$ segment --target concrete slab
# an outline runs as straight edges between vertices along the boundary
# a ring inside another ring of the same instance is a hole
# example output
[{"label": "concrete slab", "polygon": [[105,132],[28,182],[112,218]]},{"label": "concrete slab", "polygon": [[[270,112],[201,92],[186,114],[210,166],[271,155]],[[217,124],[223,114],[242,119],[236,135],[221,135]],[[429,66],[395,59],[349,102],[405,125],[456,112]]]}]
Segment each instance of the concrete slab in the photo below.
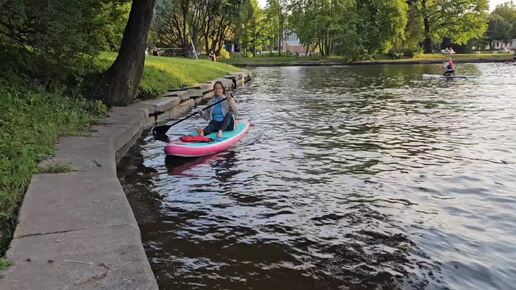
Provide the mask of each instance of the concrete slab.
[{"label": "concrete slab", "polygon": [[188,96],[190,98],[194,98],[201,97],[203,94],[203,89],[199,88],[193,88],[186,91],[185,96]]},{"label": "concrete slab", "polygon": [[106,170],[110,170],[113,174],[116,174],[116,165],[113,157],[115,152],[113,148],[112,142],[109,138],[70,136],[70,137],[61,137],[56,145],[56,152],[54,156],[41,162],[39,166],[44,168],[48,166],[64,164],[69,165],[72,171],[86,171],[95,170],[102,168]]},{"label": "concrete slab", "polygon": [[213,93],[214,92],[210,91],[206,93],[204,93],[202,97],[198,98],[195,99],[195,104],[196,106],[206,104],[209,99],[213,98]]},{"label": "concrete slab", "polygon": [[136,135],[140,133],[143,127],[147,122],[150,119],[148,115],[149,111],[142,109],[142,105],[132,105],[125,107],[115,107],[111,109],[110,117],[108,118],[98,126],[94,126],[92,130],[95,130],[94,136],[110,138],[113,143],[113,149],[117,151]]},{"label": "concrete slab", "polygon": [[183,115],[188,112],[195,106],[195,101],[192,99],[190,99],[186,101],[181,103],[170,112],[170,118],[173,119],[181,117]]},{"label": "concrete slab", "polygon": [[203,95],[212,91],[213,89],[213,85],[210,81],[210,83],[199,84],[199,86],[203,94]]},{"label": "concrete slab", "polygon": [[0,289],[10,290],[77,289],[158,289],[154,276],[147,260],[141,243],[139,230],[136,224],[107,226],[90,229],[50,234],[29,236],[22,238],[15,238],[11,244],[11,248],[7,254],[7,258],[15,263],[5,273],[4,279],[0,279]]},{"label": "concrete slab", "polygon": [[230,79],[223,78],[220,78],[216,79],[216,81],[220,81],[224,86],[226,89],[227,90],[232,90],[234,87],[233,81]]},{"label": "concrete slab", "polygon": [[169,97],[179,97],[181,102],[182,101],[189,99],[190,97],[191,96],[187,95],[188,90],[182,89],[183,90],[172,91],[168,91],[168,92],[164,94],[164,96]]},{"label": "concrete slab", "polygon": [[176,96],[168,96],[166,97],[161,97],[157,99],[153,100],[148,100],[140,102],[140,104],[149,105],[149,110],[150,112],[159,111],[163,112],[171,109],[179,104],[181,100],[180,97]]},{"label": "concrete slab", "polygon": [[18,224],[14,236],[18,238],[30,235],[39,235],[48,233],[88,229],[94,227],[119,224],[136,223],[129,204],[121,186],[115,174],[108,174],[100,172],[77,172],[58,174],[42,174],[34,176],[26,193],[24,202],[20,210]]},{"label": "concrete slab", "polygon": [[225,78],[233,80],[234,85],[237,87],[239,87],[243,85],[244,84],[244,80],[241,74],[230,74],[226,76],[225,77]]},{"label": "concrete slab", "polygon": [[[6,256],[14,266],[9,267],[0,280],[0,289],[157,289],[157,285],[143,248],[136,221],[116,174],[115,152],[137,136],[149,120],[147,104],[135,104],[130,106],[112,108],[110,116],[90,129],[91,136],[61,138],[57,146],[56,155],[45,164],[68,163],[75,172],[58,174],[42,174],[33,176],[19,213],[18,225]],[[82,269],[87,264],[91,269]],[[73,262],[74,260],[91,262]]]}]

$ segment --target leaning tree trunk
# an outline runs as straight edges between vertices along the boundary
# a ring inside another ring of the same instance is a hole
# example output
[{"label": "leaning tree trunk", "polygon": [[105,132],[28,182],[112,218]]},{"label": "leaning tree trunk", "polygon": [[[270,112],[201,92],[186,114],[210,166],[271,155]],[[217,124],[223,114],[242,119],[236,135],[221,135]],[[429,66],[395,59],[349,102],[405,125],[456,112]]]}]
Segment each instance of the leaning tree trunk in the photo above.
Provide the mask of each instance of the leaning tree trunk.
[{"label": "leaning tree trunk", "polygon": [[430,34],[430,29],[429,25],[428,20],[427,18],[424,19],[424,23],[425,37],[423,43],[423,49],[424,53],[431,53],[433,52],[432,47],[432,40]]},{"label": "leaning tree trunk", "polygon": [[424,23],[424,33],[425,37],[423,43],[423,49],[424,53],[432,53],[432,43],[430,27],[430,22],[427,13],[428,13],[426,4],[426,0],[424,0],[420,3],[422,3],[423,25]]},{"label": "leaning tree trunk", "polygon": [[108,106],[121,105],[128,105],[135,96],[137,92],[139,83],[143,72],[145,57],[145,51],[147,44],[147,39],[153,15],[153,9],[156,0],[133,0],[129,17],[128,22],[125,28],[122,41],[118,55],[115,61],[103,76],[99,83],[100,97]]}]

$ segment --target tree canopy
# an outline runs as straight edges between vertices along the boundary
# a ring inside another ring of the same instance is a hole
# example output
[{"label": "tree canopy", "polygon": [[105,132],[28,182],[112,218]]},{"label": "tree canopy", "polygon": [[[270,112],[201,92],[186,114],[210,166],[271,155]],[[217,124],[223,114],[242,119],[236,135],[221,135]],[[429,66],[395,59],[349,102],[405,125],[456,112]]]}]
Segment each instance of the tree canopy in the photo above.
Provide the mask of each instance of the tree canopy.
[{"label": "tree canopy", "polygon": [[493,11],[489,17],[489,24],[486,39],[491,46],[494,41],[498,41],[504,43],[510,43],[512,39],[516,39],[516,5],[511,2],[508,2],[497,6]]}]

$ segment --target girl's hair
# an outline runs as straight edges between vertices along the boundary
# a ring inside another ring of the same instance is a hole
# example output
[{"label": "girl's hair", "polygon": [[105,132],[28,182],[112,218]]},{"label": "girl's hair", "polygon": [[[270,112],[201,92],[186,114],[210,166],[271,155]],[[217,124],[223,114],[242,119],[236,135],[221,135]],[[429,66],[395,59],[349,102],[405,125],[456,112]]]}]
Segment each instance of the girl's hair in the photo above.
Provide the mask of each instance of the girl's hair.
[{"label": "girl's hair", "polygon": [[216,81],[213,86],[213,89],[215,89],[215,86],[218,84],[222,87],[223,93],[224,96],[226,94],[226,90],[223,84],[221,83],[223,82],[217,81]]}]

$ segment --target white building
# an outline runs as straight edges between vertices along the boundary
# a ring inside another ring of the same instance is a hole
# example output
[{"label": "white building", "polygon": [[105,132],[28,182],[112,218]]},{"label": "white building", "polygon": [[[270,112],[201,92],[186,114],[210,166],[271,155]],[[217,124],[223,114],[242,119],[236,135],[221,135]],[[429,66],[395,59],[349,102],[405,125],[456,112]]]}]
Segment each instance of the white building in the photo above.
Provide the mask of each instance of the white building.
[{"label": "white building", "polygon": [[292,54],[303,55],[304,55],[306,49],[302,46],[298,37],[296,33],[295,32],[291,32],[285,31],[284,34],[282,48],[283,51],[287,51]]},{"label": "white building", "polygon": [[[505,43],[501,41],[495,41],[492,48],[496,50],[506,50],[504,51],[516,50],[516,39],[512,39],[509,43]],[[486,49],[488,49],[491,47],[487,46]]]}]

